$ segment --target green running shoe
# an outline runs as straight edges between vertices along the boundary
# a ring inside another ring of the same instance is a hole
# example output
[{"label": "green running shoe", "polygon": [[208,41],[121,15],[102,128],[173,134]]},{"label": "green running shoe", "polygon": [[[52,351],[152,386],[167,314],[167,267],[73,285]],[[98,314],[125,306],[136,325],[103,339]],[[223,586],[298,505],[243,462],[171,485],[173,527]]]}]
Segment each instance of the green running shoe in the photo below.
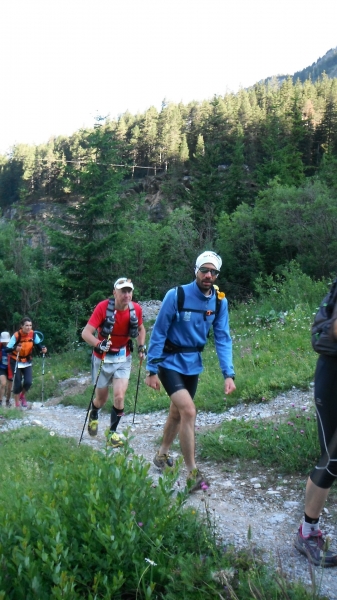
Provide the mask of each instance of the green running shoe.
[{"label": "green running shoe", "polygon": [[91,437],[93,437],[97,436],[98,430],[98,414],[97,410],[91,409],[89,413],[88,426],[88,432]]}]

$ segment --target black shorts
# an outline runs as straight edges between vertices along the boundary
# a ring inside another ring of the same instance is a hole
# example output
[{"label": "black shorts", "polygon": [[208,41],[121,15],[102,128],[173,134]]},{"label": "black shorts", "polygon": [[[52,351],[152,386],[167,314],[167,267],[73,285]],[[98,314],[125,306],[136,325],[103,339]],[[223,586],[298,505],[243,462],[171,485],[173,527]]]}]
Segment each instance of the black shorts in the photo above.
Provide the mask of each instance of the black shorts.
[{"label": "black shorts", "polygon": [[194,398],[197,388],[198,383],[199,375],[185,375],[173,370],[158,366],[158,375],[161,382],[165,390],[170,397],[176,392],[182,389],[186,389],[189,393],[192,399]]}]

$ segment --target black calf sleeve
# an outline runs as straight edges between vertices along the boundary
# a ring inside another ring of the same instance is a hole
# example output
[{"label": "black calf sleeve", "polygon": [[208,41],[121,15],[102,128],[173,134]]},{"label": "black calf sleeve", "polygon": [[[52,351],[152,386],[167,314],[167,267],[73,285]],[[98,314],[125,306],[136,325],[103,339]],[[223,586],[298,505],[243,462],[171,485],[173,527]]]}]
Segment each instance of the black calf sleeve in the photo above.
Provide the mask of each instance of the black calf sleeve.
[{"label": "black calf sleeve", "polygon": [[111,415],[111,423],[110,430],[112,431],[116,431],[118,425],[123,414],[123,410],[125,409],[118,409],[113,406],[112,408]]}]

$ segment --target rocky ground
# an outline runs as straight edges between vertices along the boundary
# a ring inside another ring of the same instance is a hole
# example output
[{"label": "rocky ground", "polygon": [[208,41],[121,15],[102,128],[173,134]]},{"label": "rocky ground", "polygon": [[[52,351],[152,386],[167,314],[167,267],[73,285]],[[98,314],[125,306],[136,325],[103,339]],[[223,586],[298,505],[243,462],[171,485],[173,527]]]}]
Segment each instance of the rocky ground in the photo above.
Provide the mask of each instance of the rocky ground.
[{"label": "rocky ground", "polygon": [[[293,548],[293,541],[303,510],[304,478],[290,477],[284,478],[275,470],[261,468],[257,462],[232,462],[224,465],[198,460],[199,465],[212,484],[206,492],[197,492],[189,497],[188,503],[203,513],[207,512],[216,528],[217,535],[222,538],[224,543],[233,543],[239,548],[248,546],[247,534],[250,527],[252,534],[251,543],[263,550],[265,557],[270,560],[291,579],[300,579],[312,589],[313,575],[318,592],[331,600],[337,600],[337,569],[324,569],[317,567],[311,572],[306,559]],[[32,403],[28,409],[24,409],[23,419],[0,422],[0,431],[6,430],[24,425],[44,427],[58,435],[69,436],[79,440],[87,411],[70,406],[64,408],[61,397],[47,400],[43,405],[37,402]],[[240,404],[221,414],[199,413],[197,419],[197,430],[202,431],[213,428],[223,420],[236,418],[251,419],[277,418],[286,413],[290,405],[300,408],[311,405],[313,398],[312,391],[305,392],[294,389],[268,402],[247,405]],[[131,431],[132,436],[131,445],[137,453],[143,455],[151,465],[150,474],[156,482],[160,473],[152,462],[167,414],[161,411],[145,415],[137,415],[133,424],[133,415],[126,415],[121,421],[119,432]],[[328,504],[322,516],[321,527],[331,538],[333,548],[336,544],[336,511],[333,505]],[[105,444],[104,430],[109,426],[109,414],[101,414],[98,438],[90,438],[85,430],[82,443],[97,449],[103,448]],[[90,384],[88,377],[63,383],[63,394],[71,394]],[[176,488],[185,484],[186,474],[183,467]],[[173,458],[180,456],[178,444],[173,451]]]}]

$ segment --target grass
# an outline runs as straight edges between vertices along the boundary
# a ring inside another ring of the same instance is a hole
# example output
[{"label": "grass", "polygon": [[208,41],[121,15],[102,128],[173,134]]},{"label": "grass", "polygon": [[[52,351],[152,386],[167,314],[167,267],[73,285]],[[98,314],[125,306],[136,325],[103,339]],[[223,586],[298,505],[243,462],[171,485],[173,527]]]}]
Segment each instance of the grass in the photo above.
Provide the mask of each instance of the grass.
[{"label": "grass", "polygon": [[258,460],[260,464],[266,467],[276,467],[284,473],[305,473],[312,467],[320,453],[318,443],[316,419],[314,409],[302,411],[295,411],[289,407],[289,412],[282,420],[274,421],[261,420],[247,421],[234,419],[228,422],[224,422],[216,431],[198,436],[199,452],[203,458],[211,458],[221,463],[233,458],[239,458],[245,460]]}]

